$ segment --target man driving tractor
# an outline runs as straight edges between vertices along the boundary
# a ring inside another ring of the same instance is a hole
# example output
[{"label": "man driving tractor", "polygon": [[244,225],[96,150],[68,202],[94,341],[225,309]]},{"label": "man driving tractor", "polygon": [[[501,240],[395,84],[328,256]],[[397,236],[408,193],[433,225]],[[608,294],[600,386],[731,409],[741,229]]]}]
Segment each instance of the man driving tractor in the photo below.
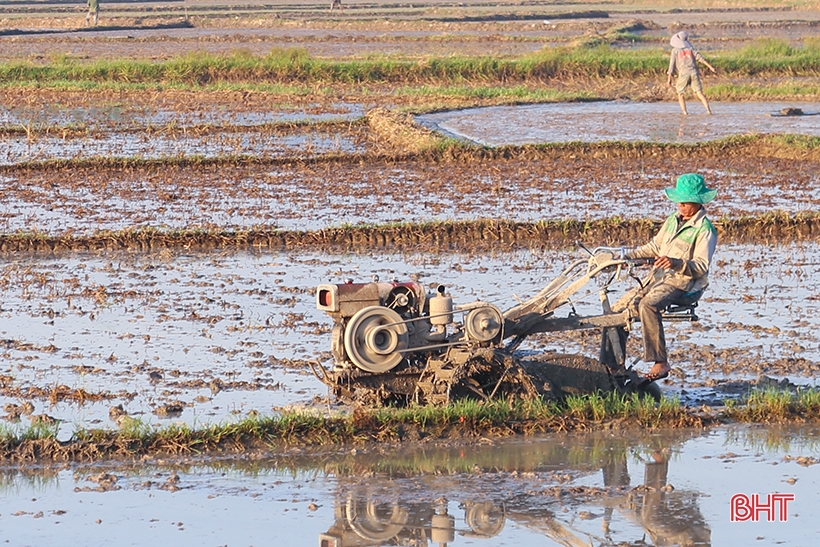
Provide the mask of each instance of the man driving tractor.
[{"label": "man driving tractor", "polygon": [[[627,254],[611,247],[584,248],[591,256],[573,261],[535,295],[504,311],[487,301],[456,305],[443,284],[430,294],[419,281],[322,283],[316,287],[316,306],[333,318],[331,351],[335,365],[329,370],[319,363],[311,366],[312,373],[339,398],[371,404],[444,404],[463,398],[491,399],[498,393],[508,396],[562,398],[568,395],[601,391],[648,395],[659,401],[661,393],[654,381],[666,377],[670,370],[661,320],[668,311],[676,320],[694,319],[694,304],[708,283],[707,275],[717,241],[716,231],[705,215],[703,205],[713,200],[716,192],[706,187],[702,176],[688,173],[677,178],[676,187],[666,189],[667,198],[678,204],[678,211],[667,218],[656,236],[646,244]],[[599,359],[547,351],[537,355],[516,354],[517,347],[531,334],[600,328],[602,341]],[[625,366],[628,328],[639,319],[643,324],[645,359],[654,365],[644,378]],[[633,279],[634,266],[650,263],[653,269],[637,288],[629,291],[612,307],[609,298],[612,286]],[[604,313],[578,314],[573,303],[597,292]],[[597,290],[586,286],[595,279],[599,283]],[[555,313],[563,308],[568,315]]]},{"label": "man driving tractor", "polygon": [[[658,232],[650,242],[628,253],[626,258],[655,258],[652,270],[639,286],[625,294],[613,307],[613,312],[629,308],[637,311],[642,327],[645,361],[655,363],[645,378],[647,383],[666,378],[670,372],[661,314],[670,305],[695,303],[708,285],[708,273],[717,242],[717,232],[707,217],[703,205],[713,200],[717,191],[707,188],[701,175],[690,173],[678,177],[674,188],[665,189],[666,197],[676,203],[678,210],[667,218]],[[619,333],[625,341],[626,332],[622,327]]]}]

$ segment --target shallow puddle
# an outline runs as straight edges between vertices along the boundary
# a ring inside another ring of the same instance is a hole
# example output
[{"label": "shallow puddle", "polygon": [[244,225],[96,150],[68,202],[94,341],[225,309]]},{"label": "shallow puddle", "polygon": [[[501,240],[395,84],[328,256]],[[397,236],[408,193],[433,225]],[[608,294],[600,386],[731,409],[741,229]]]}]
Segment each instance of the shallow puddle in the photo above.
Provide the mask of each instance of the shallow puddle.
[{"label": "shallow puddle", "polygon": [[[0,351],[0,407],[33,403],[30,411],[6,410],[4,428],[25,430],[43,413],[58,420],[61,440],[82,427],[114,428],[124,412],[148,425],[182,422],[193,425],[234,420],[291,404],[306,405],[327,394],[327,389],[309,372],[308,361],[318,360],[330,367],[330,317],[315,309],[314,287],[320,283],[381,279],[418,280],[431,290],[443,282],[459,305],[482,299],[507,310],[520,299],[534,294],[582,252],[565,250],[480,254],[326,254],[259,252],[139,253],[107,252],[43,258],[15,256],[2,264]],[[753,380],[763,375],[811,386],[820,371],[820,280],[814,273],[820,260],[820,247],[816,243],[782,246],[727,245],[719,247],[709,289],[698,308],[699,323],[671,323],[666,329],[672,361],[678,372],[663,388],[691,403],[717,404],[740,393],[720,391],[728,381]],[[535,336],[520,348],[525,352],[553,351],[598,356],[599,338],[592,330]],[[599,314],[596,287],[573,300],[579,314]],[[630,362],[641,354],[637,333],[630,338]]]},{"label": "shallow puddle", "polygon": [[[488,107],[437,113],[417,117],[420,123],[486,146],[495,146],[566,142],[638,141],[664,143],[695,143],[748,134],[792,134],[820,136],[820,103],[762,102],[715,102],[711,104],[714,115],[708,116],[699,101],[690,99],[688,103],[689,116],[683,116],[676,101],[648,103],[624,101],[608,101]],[[806,116],[779,116],[780,111],[788,107],[802,109]]]},{"label": "shallow puddle", "polygon": [[[309,454],[288,451],[240,459],[156,461],[51,467],[6,468],[0,471],[0,540],[16,545],[74,544],[89,545],[294,545],[348,546],[357,545],[646,545],[813,545],[820,539],[816,499],[820,478],[816,470],[820,431],[816,428],[738,427],[700,431],[600,434],[485,440],[437,446],[376,447]],[[764,510],[757,521],[731,521],[731,499],[736,493],[763,498],[777,492],[790,498],[779,502],[770,522]]]}]

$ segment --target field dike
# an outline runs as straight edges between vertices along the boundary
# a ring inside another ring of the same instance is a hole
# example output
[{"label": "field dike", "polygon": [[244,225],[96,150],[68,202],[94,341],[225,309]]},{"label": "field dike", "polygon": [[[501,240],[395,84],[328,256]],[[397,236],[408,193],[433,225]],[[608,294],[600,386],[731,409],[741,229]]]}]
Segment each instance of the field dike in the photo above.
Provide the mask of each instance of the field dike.
[{"label": "field dike", "polygon": [[[163,249],[265,248],[279,250],[303,250],[364,251],[377,249],[427,251],[458,250],[463,252],[530,248],[574,246],[577,241],[595,241],[605,245],[637,244],[648,239],[658,231],[661,221],[645,219],[626,219],[616,217],[602,220],[548,220],[533,222],[519,222],[508,220],[445,221],[415,224],[411,223],[338,227],[309,231],[258,229],[244,231],[200,230],[165,231],[154,229],[129,229],[83,236],[69,235],[54,236],[36,233],[0,234],[0,252],[11,253],[29,252],[40,253],[105,250],[122,250],[145,251]],[[820,239],[820,213],[810,212],[791,214],[776,212],[735,218],[718,218],[714,222],[722,242],[767,244]]]},{"label": "field dike", "polygon": [[323,412],[315,410],[288,410],[277,416],[248,418],[237,423],[209,425],[196,429],[181,424],[155,429],[136,419],[122,422],[119,430],[81,429],[66,441],[58,441],[53,426],[39,424],[18,435],[0,432],[0,461],[19,463],[41,461],[92,461],[111,458],[136,458],[152,455],[186,456],[200,454],[237,453],[287,448],[294,449],[316,446],[365,445],[375,443],[420,443],[466,441],[490,437],[619,429],[633,427],[651,430],[665,428],[700,428],[733,422],[778,423],[817,423],[820,419],[820,391],[754,390],[740,402],[728,402],[721,410],[709,407],[692,408],[681,405],[677,399],[664,398],[658,403],[651,399],[616,394],[573,396],[559,402],[542,400],[498,399],[483,402],[460,400],[445,407],[373,408],[358,407],[349,412]]}]

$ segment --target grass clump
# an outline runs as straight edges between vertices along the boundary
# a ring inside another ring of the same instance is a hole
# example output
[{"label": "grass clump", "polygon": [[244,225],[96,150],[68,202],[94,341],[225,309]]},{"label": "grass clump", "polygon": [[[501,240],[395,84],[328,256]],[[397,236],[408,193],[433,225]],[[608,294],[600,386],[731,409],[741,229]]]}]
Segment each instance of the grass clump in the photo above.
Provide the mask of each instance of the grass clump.
[{"label": "grass clump", "polygon": [[409,423],[424,428],[460,425],[464,424],[481,427],[499,427],[511,421],[526,420],[548,420],[561,413],[557,402],[540,399],[527,400],[517,399],[500,399],[485,401],[463,399],[446,406],[413,406],[405,408],[386,408],[373,411],[373,417],[378,424],[392,424]]},{"label": "grass clump", "polygon": [[778,423],[800,421],[812,421],[820,419],[820,390],[814,389],[800,389],[796,391],[773,389],[751,391],[742,401],[725,401],[724,417],[735,421],[755,423]]},{"label": "grass clump", "polygon": [[584,420],[588,420],[597,422],[608,420],[633,420],[646,427],[660,427],[673,425],[685,419],[686,415],[682,406],[677,398],[663,398],[657,403],[649,397],[641,397],[637,394],[620,394],[615,392],[606,394],[599,393],[583,396],[571,396],[566,399],[565,403],[568,415]]},{"label": "grass clump", "polygon": [[787,134],[785,135],[774,135],[769,137],[773,143],[785,145],[783,146],[798,148],[808,150],[816,150],[820,149],[820,137],[804,135],[797,135]]},{"label": "grass clump", "polygon": [[616,393],[571,396],[562,401],[538,399],[501,399],[486,401],[463,400],[444,407],[412,407],[401,409],[382,409],[374,411],[371,416],[375,424],[383,425],[413,424],[420,427],[434,430],[450,427],[458,427],[478,434],[486,431],[520,433],[556,430],[571,430],[584,423],[583,428],[594,428],[594,424],[616,421],[633,422],[644,427],[672,426],[687,421],[684,410],[677,399],[662,399],[659,404],[650,398]]}]

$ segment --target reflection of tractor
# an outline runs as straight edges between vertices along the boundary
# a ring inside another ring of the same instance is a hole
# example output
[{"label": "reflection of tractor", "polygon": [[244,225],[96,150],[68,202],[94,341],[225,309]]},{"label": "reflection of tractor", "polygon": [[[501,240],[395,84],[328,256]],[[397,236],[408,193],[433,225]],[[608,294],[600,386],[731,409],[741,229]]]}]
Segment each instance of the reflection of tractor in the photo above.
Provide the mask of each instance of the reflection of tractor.
[{"label": "reflection of tractor", "polygon": [[[314,365],[313,372],[341,398],[382,405],[386,402],[443,404],[462,397],[489,399],[498,394],[560,398],[568,394],[607,391],[647,393],[658,399],[661,391],[654,383],[648,384],[625,365],[626,342],[615,327],[628,328],[638,319],[634,310],[612,311],[609,296],[613,285],[638,279],[633,269],[647,260],[621,258],[616,249],[602,247],[590,252],[590,258],[575,261],[537,294],[504,312],[491,303],[479,301],[457,306],[442,285],[432,296],[417,282],[387,282],[324,284],[316,288],[317,308],[328,313],[334,320],[331,349],[336,365],[330,370]],[[543,354],[535,358],[517,356],[514,352],[529,334],[593,328],[603,329],[599,361],[578,355]],[[603,314],[578,316],[574,303],[597,291]],[[670,309],[667,318],[695,320],[694,303]],[[562,306],[571,310],[564,317],[556,315]],[[594,278],[600,282],[597,288],[586,287]]]},{"label": "reflection of tractor", "polygon": [[[478,502],[466,501],[459,504],[460,509],[464,510],[464,522],[468,529],[457,529],[455,516],[449,514],[446,500],[441,499],[436,503],[400,504],[396,502],[379,502],[370,497],[363,497],[350,494],[345,503],[335,505],[335,524],[325,533],[320,535],[320,547],[361,547],[373,545],[399,544],[404,545],[426,545],[430,542],[439,546],[454,542],[457,530],[461,536],[479,538],[493,538],[505,527],[505,507],[489,502]],[[400,539],[401,543],[393,543]]]},{"label": "reflection of tractor", "polygon": [[[603,546],[646,545],[646,533],[650,535],[653,545],[711,545],[711,531],[699,508],[699,497],[696,493],[667,487],[666,476],[669,464],[665,456],[646,463],[645,483],[632,488],[625,459],[613,461],[604,466],[604,488],[598,491],[599,495],[584,494],[583,487],[573,496],[573,487],[567,487],[560,495],[536,496],[518,494],[507,500],[466,500],[459,502],[458,507],[464,511],[463,524],[448,510],[448,499],[440,495],[434,502],[426,501],[393,499],[387,502],[381,495],[367,492],[367,486],[361,487],[336,500],[334,508],[334,521],[327,531],[319,535],[319,547],[361,547],[391,545],[445,546],[454,542],[457,535],[479,540],[495,538],[502,532],[509,521],[550,538],[554,544],[569,547],[580,547],[595,544]],[[578,516],[585,513],[590,518],[601,518],[602,533],[591,532],[588,526],[579,525]],[[633,535],[625,521],[629,521],[643,529],[643,539],[623,541]],[[370,477],[363,480],[365,485],[385,478]],[[594,514],[581,508],[603,512]]]},{"label": "reflection of tractor", "polygon": [[[320,456],[318,465],[333,479],[333,521],[320,537],[319,547],[384,546],[390,545],[423,546],[454,543],[453,538],[475,538],[470,544],[491,546],[521,542],[520,528],[526,528],[553,541],[526,541],[523,543],[574,546],[711,545],[711,530],[699,507],[700,494],[685,487],[674,488],[667,483],[671,454],[680,453],[685,442],[707,435],[704,431],[687,429],[666,432],[628,432],[614,437],[609,431],[583,435],[531,438],[526,442],[511,442],[420,445]],[[304,460],[293,461],[293,469],[313,468]]]}]

